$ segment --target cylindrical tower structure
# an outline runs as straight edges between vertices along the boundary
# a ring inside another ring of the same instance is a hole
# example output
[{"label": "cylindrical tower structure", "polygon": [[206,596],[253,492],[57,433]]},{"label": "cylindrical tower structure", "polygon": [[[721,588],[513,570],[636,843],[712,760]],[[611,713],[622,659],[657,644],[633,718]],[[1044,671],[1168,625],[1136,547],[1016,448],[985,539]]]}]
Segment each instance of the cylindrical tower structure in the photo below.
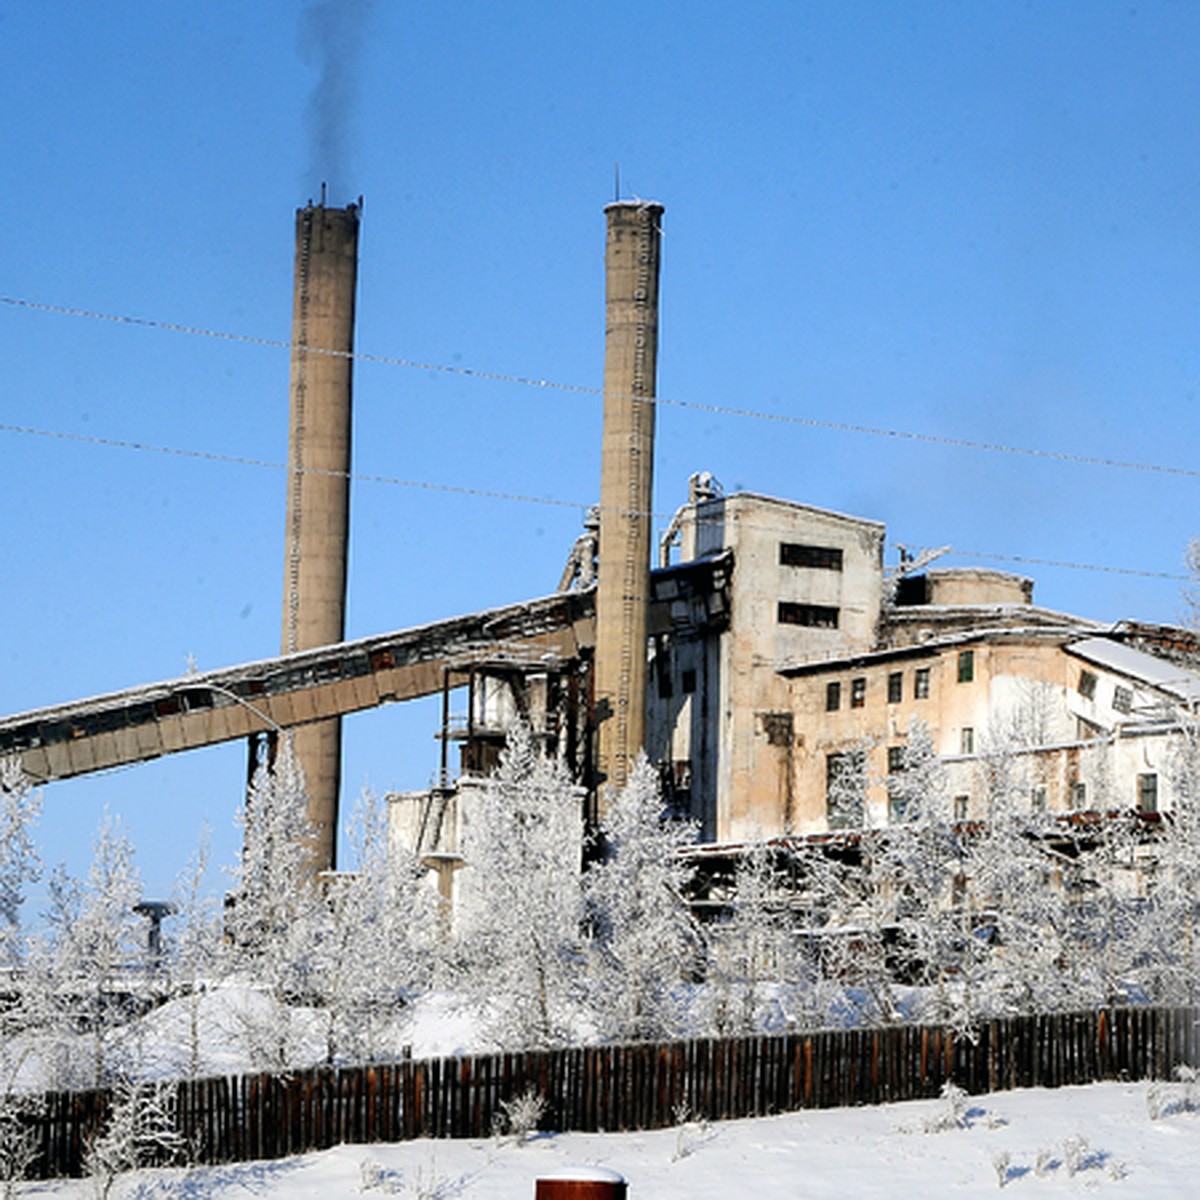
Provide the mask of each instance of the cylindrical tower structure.
[{"label": "cylindrical tower structure", "polygon": [[[353,343],[359,223],[358,205],[329,209],[323,204],[298,209],[296,217],[287,500],[282,649],[284,654],[336,643],[344,639],[349,517]],[[296,728],[293,745],[307,782],[310,821],[316,832],[311,856],[315,872],[335,865],[341,754],[341,722],[335,719]]]},{"label": "cylindrical tower structure", "polygon": [[634,756],[644,747],[645,726],[656,375],[662,206],[653,202],[623,201],[607,205],[606,288],[606,328],[597,622],[594,679],[597,732],[597,793],[601,815],[605,809],[605,792],[625,785]]}]

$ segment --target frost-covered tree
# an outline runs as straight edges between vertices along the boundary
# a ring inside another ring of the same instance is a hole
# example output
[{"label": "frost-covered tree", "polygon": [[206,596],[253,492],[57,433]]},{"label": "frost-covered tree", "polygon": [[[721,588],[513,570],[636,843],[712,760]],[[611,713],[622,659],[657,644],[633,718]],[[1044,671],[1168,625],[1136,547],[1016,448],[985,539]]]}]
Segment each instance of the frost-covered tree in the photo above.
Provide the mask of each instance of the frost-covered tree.
[{"label": "frost-covered tree", "polygon": [[227,927],[237,972],[255,990],[238,1016],[246,1048],[257,1065],[269,1069],[286,1069],[296,1056],[298,1035],[295,1006],[314,999],[321,941],[328,915],[309,864],[308,850],[314,832],[307,816],[307,795],[303,773],[288,737],[281,738],[275,763],[256,770],[239,823],[243,831],[243,851],[236,870]]},{"label": "frost-covered tree", "polygon": [[581,797],[560,761],[541,755],[527,727],[518,727],[510,734],[497,771],[487,779],[464,827],[465,866],[460,876],[461,898],[456,918],[457,948],[464,990],[479,1004],[486,1032],[502,1047],[560,1044],[568,1039],[584,992],[584,959],[581,934],[583,914],[581,873],[582,847]]},{"label": "frost-covered tree", "polygon": [[140,923],[132,908],[143,895],[132,845],[118,819],[105,813],[92,850],[91,867],[84,882],[73,881],[59,868],[50,881],[50,924],[53,938],[50,971],[55,999],[60,1004],[65,1027],[85,1031],[89,1047],[88,1061],[73,1055],[69,1086],[102,1087],[115,1065],[109,1061],[109,1034],[129,1020],[134,966],[139,959]]},{"label": "frost-covered tree", "polygon": [[699,963],[699,937],[683,894],[694,870],[681,858],[680,849],[696,840],[695,824],[666,819],[658,775],[643,754],[639,754],[625,786],[613,796],[601,828],[602,859],[588,870],[585,883],[591,941],[590,946],[592,1003],[601,1035],[611,1039],[646,1040],[673,1036],[680,1031],[681,984]]},{"label": "frost-covered tree", "polygon": [[27,888],[40,877],[40,862],[31,833],[40,813],[40,796],[32,787],[17,758],[0,758],[0,970],[15,971],[22,963],[21,918]]},{"label": "frost-covered tree", "polygon": [[222,914],[206,888],[210,846],[209,833],[205,828],[195,852],[176,882],[173,903],[174,914],[172,935],[168,940],[165,958],[170,992],[187,1016],[183,1043],[171,1049],[183,1055],[182,1067],[189,1078],[196,1078],[202,1071],[205,1031],[202,1019],[207,994],[220,980],[227,965]]},{"label": "frost-covered tree", "polygon": [[384,804],[370,791],[362,796],[346,832],[355,869],[331,879],[326,895],[327,917],[322,926],[314,983],[325,1013],[325,1061],[373,1061],[394,1054],[396,1038],[407,1005],[430,985],[433,957],[438,931],[437,899],[416,856],[404,846],[388,846]]},{"label": "frost-covered tree", "polygon": [[800,942],[792,926],[789,888],[780,876],[771,846],[759,839],[742,854],[736,865],[733,894],[727,919],[709,928],[709,951],[706,975],[709,1023],[718,1036],[740,1036],[778,1024],[771,1017],[783,1015],[784,1009],[778,1006],[771,1012],[770,997],[786,1003],[795,987],[814,982],[806,976],[799,953]]},{"label": "frost-covered tree", "polygon": [[141,1083],[127,1075],[119,1075],[113,1082],[105,1124],[84,1148],[84,1166],[98,1200],[107,1200],[120,1175],[147,1166],[173,1165],[186,1151],[185,1139],[177,1132],[170,1104],[171,1088],[163,1083]]}]

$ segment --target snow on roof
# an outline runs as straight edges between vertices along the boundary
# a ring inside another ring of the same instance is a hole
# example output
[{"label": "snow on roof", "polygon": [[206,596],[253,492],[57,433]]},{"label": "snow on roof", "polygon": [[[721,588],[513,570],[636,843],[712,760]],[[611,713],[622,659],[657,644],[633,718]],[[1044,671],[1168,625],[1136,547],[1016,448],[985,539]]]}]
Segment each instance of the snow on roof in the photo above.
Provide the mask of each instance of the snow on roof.
[{"label": "snow on roof", "polygon": [[1091,637],[1069,644],[1066,648],[1070,653],[1105,669],[1110,670],[1175,697],[1189,704],[1200,704],[1200,673],[1175,663],[1105,637]]}]

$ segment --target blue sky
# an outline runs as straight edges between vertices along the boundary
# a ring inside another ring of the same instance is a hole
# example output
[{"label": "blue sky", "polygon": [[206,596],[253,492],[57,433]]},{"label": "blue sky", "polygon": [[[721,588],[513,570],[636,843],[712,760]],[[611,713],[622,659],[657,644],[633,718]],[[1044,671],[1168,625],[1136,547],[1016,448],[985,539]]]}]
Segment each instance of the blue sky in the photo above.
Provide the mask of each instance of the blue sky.
[{"label": "blue sky", "polygon": [[[30,309],[13,299],[283,341],[289,337],[293,212],[329,180],[331,203],[365,196],[357,347],[368,354],[594,388],[601,382],[603,214],[619,163],[622,193],[665,203],[659,394],[691,403],[1195,471],[1200,302],[1199,8],[1189,3],[941,2],[494,4],[81,2],[70,6],[0,4],[0,90],[8,219],[0,263],[5,584],[0,590],[0,712],[9,713],[166,677],[271,655],[279,644],[284,488],[280,470],[12,431],[14,427],[279,463],[287,452],[287,353],[282,349]],[[419,483],[541,497],[541,505],[369,481],[353,485],[349,636],[365,635],[550,592],[598,482],[600,403],[594,395],[365,362],[356,370],[356,471]],[[711,469],[722,482],[886,521],[891,544],[957,547],[948,564],[1037,558],[1177,576],[1188,537],[1200,532],[1194,476],[1109,468],[664,405],[660,411],[655,510],[672,512],[692,470]],[[45,790],[44,856],[81,872],[104,804],[125,819],[151,892],[164,893],[208,820],[218,860],[232,861],[244,752],[234,745]],[[412,705],[350,720],[344,789],[423,786],[437,764],[436,712]],[[1175,620],[1182,608],[1176,579],[1011,563],[1036,578],[1039,603],[1104,619]]]}]

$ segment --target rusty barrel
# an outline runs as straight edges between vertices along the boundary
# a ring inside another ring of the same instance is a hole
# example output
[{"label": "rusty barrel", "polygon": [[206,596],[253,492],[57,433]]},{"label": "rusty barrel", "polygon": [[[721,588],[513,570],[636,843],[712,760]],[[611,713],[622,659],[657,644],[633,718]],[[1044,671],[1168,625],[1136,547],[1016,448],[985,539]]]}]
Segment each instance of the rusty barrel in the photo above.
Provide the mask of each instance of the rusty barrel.
[{"label": "rusty barrel", "polygon": [[608,1169],[596,1167],[566,1168],[536,1180],[535,1200],[627,1200],[627,1184],[621,1175]]}]

